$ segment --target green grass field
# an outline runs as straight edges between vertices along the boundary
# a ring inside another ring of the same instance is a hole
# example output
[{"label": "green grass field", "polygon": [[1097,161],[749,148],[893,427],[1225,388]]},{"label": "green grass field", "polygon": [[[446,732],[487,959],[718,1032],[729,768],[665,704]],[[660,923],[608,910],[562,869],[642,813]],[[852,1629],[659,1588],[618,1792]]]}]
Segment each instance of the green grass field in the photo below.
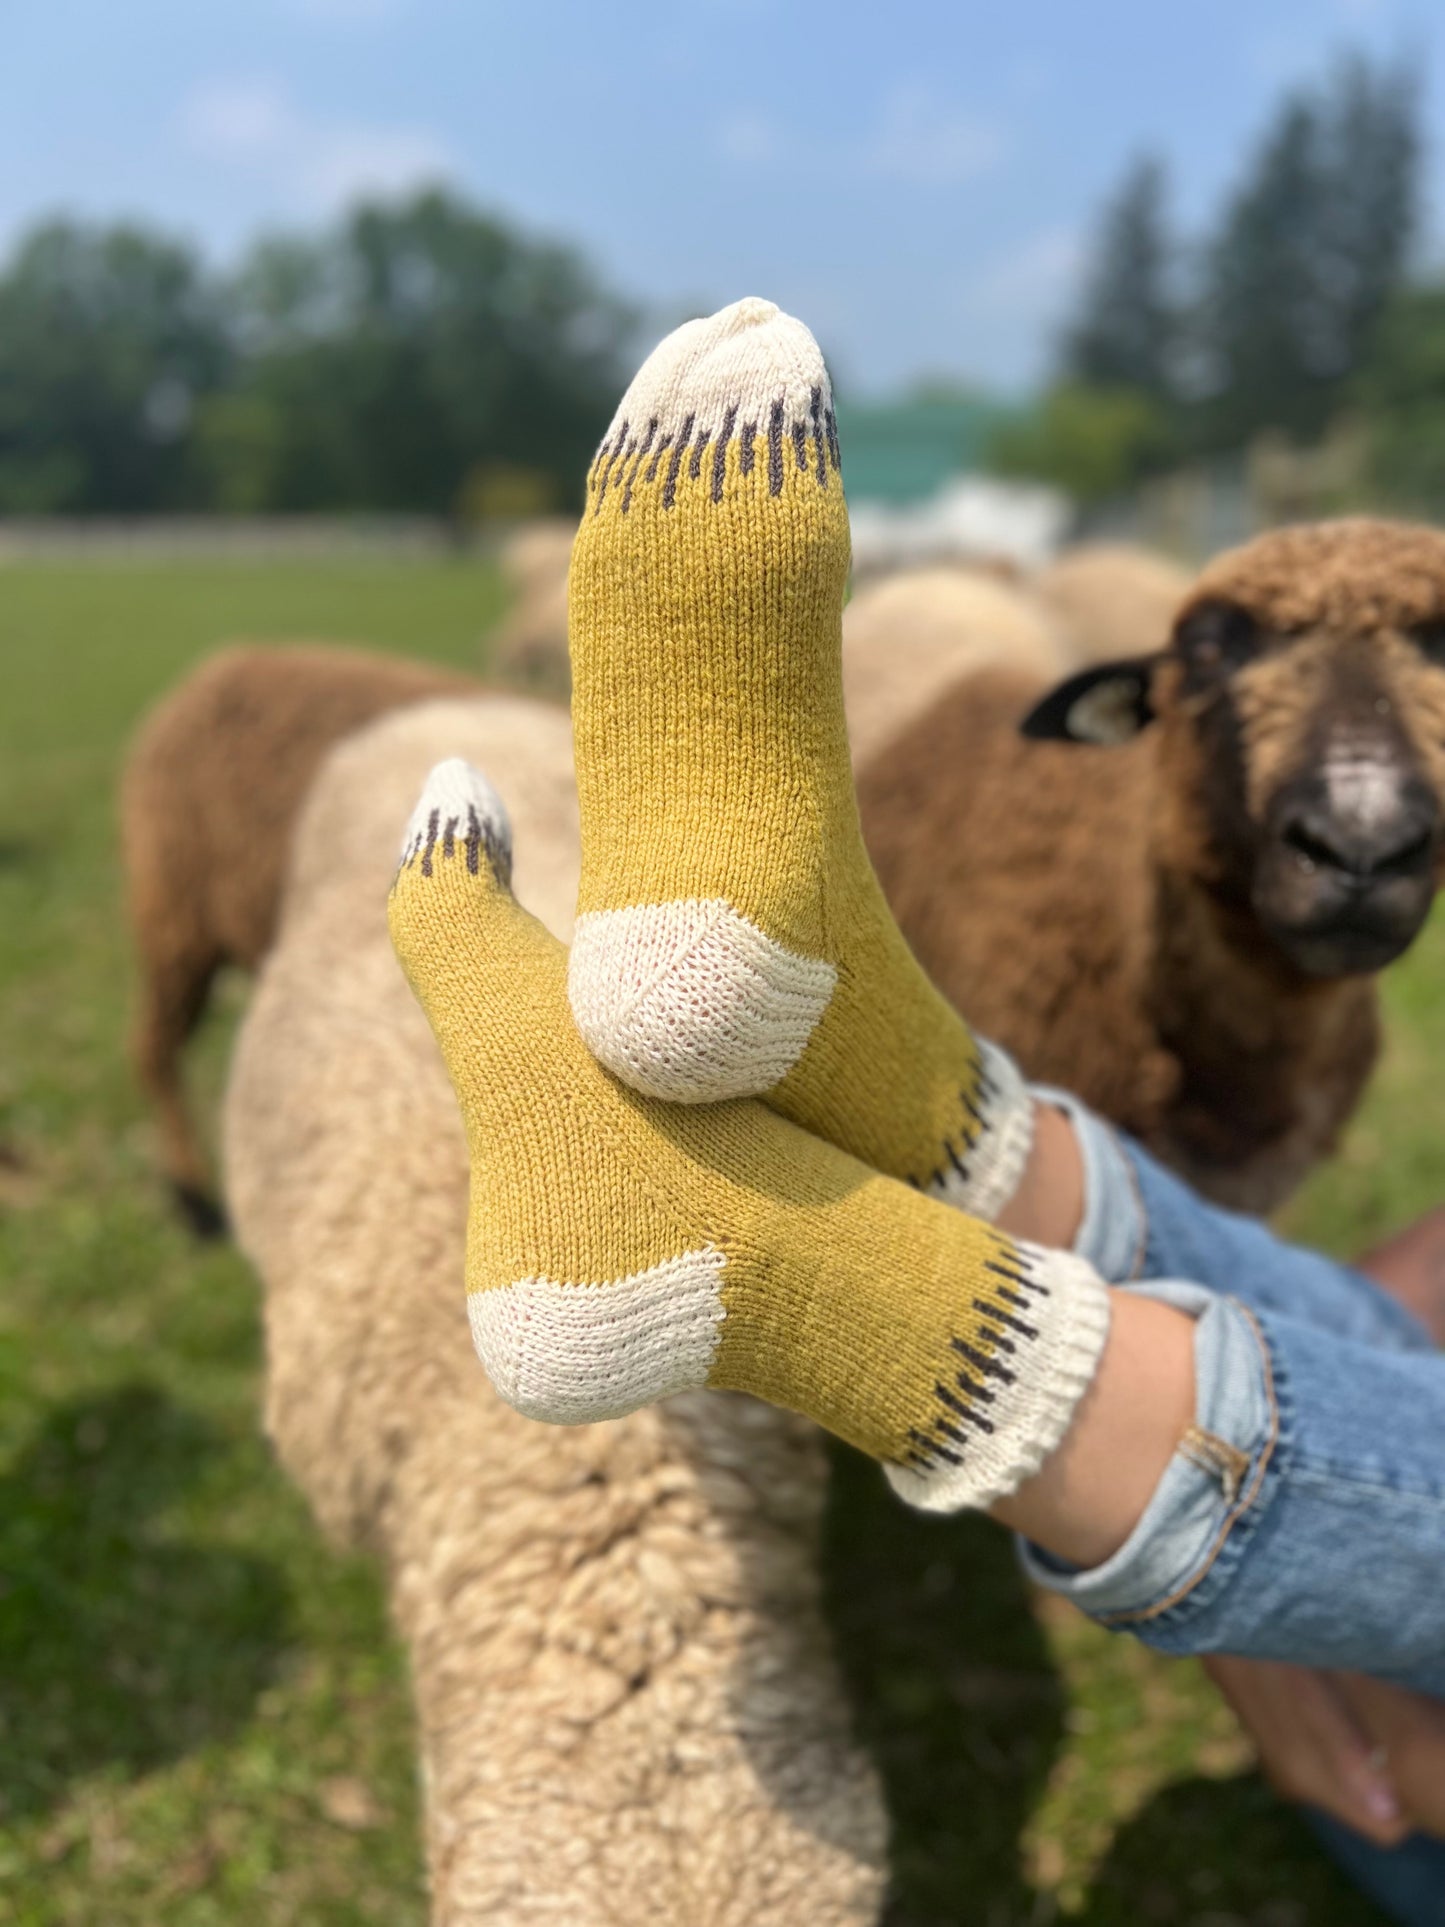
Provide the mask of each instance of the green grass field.
[{"label": "green grass field", "polygon": [[[119,900],[113,794],[122,745],[142,708],[202,654],[227,637],[335,637],[474,665],[500,601],[496,579],[480,563],[0,569],[0,1921],[8,1923],[381,1923],[404,1927],[425,1917],[406,1677],[373,1569],[327,1551],[261,1439],[257,1285],[232,1250],[192,1245],[169,1217],[150,1172],[148,1127],[122,1057],[130,971]],[[840,1454],[826,1550],[833,1621],[860,1724],[883,1768],[896,1821],[894,1927],[1002,1927],[1067,1919],[1114,1927],[1177,1922],[1202,1927],[1351,1927],[1371,1921],[1249,1770],[1247,1749],[1193,1667],[1162,1664],[1061,1612],[1030,1609],[1001,1536],[980,1523],[923,1523],[890,1504],[874,1471]],[[1390,1054],[1344,1155],[1293,1213],[1292,1229],[1348,1251],[1445,1193],[1437,1062],[1445,1061],[1445,1014],[1436,998],[1445,932],[1439,923],[1390,981]],[[195,1080],[213,1114],[242,985],[233,986],[196,1056]]]}]

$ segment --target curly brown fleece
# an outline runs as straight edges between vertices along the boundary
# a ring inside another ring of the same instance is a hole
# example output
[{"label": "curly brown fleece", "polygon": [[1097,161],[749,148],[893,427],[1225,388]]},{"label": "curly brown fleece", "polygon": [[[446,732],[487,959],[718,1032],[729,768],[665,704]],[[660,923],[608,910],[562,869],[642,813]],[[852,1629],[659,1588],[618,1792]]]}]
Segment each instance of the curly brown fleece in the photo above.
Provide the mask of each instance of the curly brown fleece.
[{"label": "curly brown fleece", "polygon": [[[1171,657],[1153,678],[1159,721],[1130,743],[1108,749],[1021,740],[1015,724],[1042,691],[1038,680],[989,671],[957,683],[927,716],[885,747],[860,776],[860,805],[870,849],[894,911],[926,969],[974,1023],[1011,1049],[1034,1076],[1067,1086],[1134,1132],[1208,1195],[1243,1209],[1273,1209],[1332,1148],[1363,1093],[1379,1048],[1378,998],[1375,977],[1307,978],[1289,966],[1260,930],[1247,905],[1226,898],[1208,798],[1222,779]],[[1317,757],[1336,664],[1357,681],[1366,673],[1437,797],[1445,797],[1445,671],[1417,645],[1419,626],[1445,622],[1445,535],[1431,529],[1360,519],[1275,531],[1218,558],[1200,575],[1177,618],[1179,627],[1203,604],[1222,599],[1246,609],[1274,641],[1230,681],[1243,779],[1240,809],[1256,824],[1280,779]]]},{"label": "curly brown fleece", "polygon": [[803,1423],[743,1399],[699,1394],[612,1424],[556,1429],[524,1421],[491,1393],[470,1346],[462,1287],[468,1161],[455,1102],[423,1016],[405,986],[385,933],[385,897],[401,827],[431,762],[458,753],[483,765],[506,797],[515,825],[517,891],[561,936],[569,932],[579,852],[566,715],[517,697],[426,705],[372,726],[333,753],[306,804],[278,936],[237,1042],[224,1119],[227,1195],[239,1237],[264,1284],[270,1435],[329,1533],[384,1556],[394,1615],[410,1650],[419,1726],[434,1922],[601,1927],[864,1927],[881,1910],[884,1821],[878,1783],[854,1742],[820,1618],[816,1550],[823,1481],[819,1440]]}]

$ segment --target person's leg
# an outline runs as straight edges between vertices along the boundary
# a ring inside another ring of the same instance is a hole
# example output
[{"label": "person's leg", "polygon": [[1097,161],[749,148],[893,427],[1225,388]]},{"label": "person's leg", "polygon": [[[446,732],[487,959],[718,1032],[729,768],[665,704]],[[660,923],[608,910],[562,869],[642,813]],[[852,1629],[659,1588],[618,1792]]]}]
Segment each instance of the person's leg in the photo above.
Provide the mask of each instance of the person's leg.
[{"label": "person's leg", "polygon": [[901,1495],[929,1508],[987,1507],[1052,1551],[1054,1581],[1102,1620],[1172,1651],[1236,1653],[1372,1671],[1445,1692],[1445,1468],[1445,1359],[1360,1345],[1188,1285],[1109,1293],[1083,1258],[1031,1249],[869,1170],[755,1103],[678,1107],[630,1094],[590,1059],[565,1010],[563,950],[509,897],[505,818],[481,778],[461,765],[441,765],[417,807],[390,907],[396,946],[446,1055],[474,1148],[468,1307],[476,1345],[502,1394],[534,1416],[573,1423],[616,1414],[694,1384],[746,1390],[811,1416],[882,1460]]},{"label": "person's leg", "polygon": [[1430,1350],[1403,1350],[1353,1342],[1322,1328],[1190,1284],[1156,1283],[1134,1288],[1195,1315],[1196,1416],[1133,1534],[1114,1557],[1083,1570],[1026,1544],[1020,1552],[1030,1576],[1112,1629],[1130,1631],[1157,1650],[1180,1655],[1217,1652],[1377,1674],[1422,1692],[1445,1698],[1445,1358]]},{"label": "person's leg", "polygon": [[828,372],[809,330],[768,301],[747,299],[680,327],[655,347],[625,392],[591,469],[569,575],[569,635],[582,865],[568,982],[573,1016],[594,1057],[634,1090],[678,1104],[759,1095],[777,1112],[883,1173],[989,1219],[1012,1193],[1027,1155],[1032,1109],[1012,1061],[980,1042],[923,973],[892,918],[865,851],[854,794],[842,695],[841,626],[849,562],[849,530]]},{"label": "person's leg", "polygon": [[1400,1350],[1431,1350],[1435,1341],[1420,1319],[1362,1271],[1281,1239],[1263,1223],[1206,1202],[1134,1142],[1066,1092],[1035,1090],[1036,1103],[1063,1112],[1072,1126],[1082,1172],[1082,1207],[1072,1249],[1089,1260],[1110,1284],[1129,1284],[1152,1278],[1182,1278],[1234,1296],[1256,1312],[1278,1313],[1359,1343]]},{"label": "person's leg", "polygon": [[[1080,1221],[1073,1245],[1115,1283],[1157,1272],[1190,1276],[1229,1290],[1259,1310],[1283,1310],[1341,1336],[1394,1349],[1428,1350],[1434,1335],[1370,1274],[1281,1241],[1260,1223],[1205,1203],[1138,1146],[1065,1093],[1041,1092],[1038,1101],[1069,1116],[1079,1160]],[[1403,1927],[1445,1927],[1445,1842],[1417,1833],[1396,1848],[1380,1845],[1323,1813],[1305,1807],[1302,1811],[1325,1849],[1356,1885]],[[1432,1221],[1379,1253],[1381,1275],[1401,1274],[1421,1311],[1429,1307],[1432,1265],[1439,1239]],[[1048,1133],[1035,1133],[1043,1158],[1049,1157]],[[1069,1176],[1066,1155],[1060,1176]]]},{"label": "person's leg", "polygon": [[[975,1042],[915,972],[862,857],[838,702],[838,614],[846,536],[821,363],[809,336],[765,304],[746,304],[667,343],[635,386],[638,421],[622,420],[595,464],[572,574],[585,879],[570,988],[581,1029],[624,1078],[694,1098],[719,1092],[705,1075],[763,1068],[771,1107],[657,1105],[604,1080],[550,1004],[558,969],[527,960],[509,1001],[474,918],[442,903],[466,837],[433,824],[397,887],[399,945],[437,1028],[483,1161],[471,1311],[480,1349],[537,1415],[579,1419],[699,1382],[750,1390],[803,1411],[874,1451],[904,1495],[931,1504],[1005,1502],[1011,1519],[1057,1555],[1129,1580],[1100,1615],[1195,1649],[1251,1651],[1398,1673],[1423,1665],[1418,1619],[1381,1613],[1382,1579],[1428,1575],[1428,1596],[1445,1597],[1445,1548],[1427,1503],[1395,1521],[1404,1543],[1392,1567],[1368,1532],[1350,1537],[1339,1516],[1368,1484],[1382,1417],[1411,1402],[1435,1429],[1428,1452],[1412,1429],[1386,1467],[1413,1500],[1432,1478],[1445,1421],[1445,1376],[1434,1358],[1360,1347],[1306,1328],[1264,1331],[1241,1306],[1180,1286],[1185,1310],[1102,1289],[1090,1267],[1005,1239],[990,1256],[978,1225],[875,1175],[879,1168],[977,1209],[1000,1210],[1028,1173],[1032,1107],[1014,1070]],[[1209,1402],[1254,1383],[1259,1411],[1242,1415]],[[1344,1455],[1314,1499],[1319,1444]],[[1253,1381],[1224,1356],[1253,1342]],[[1319,1568],[1308,1534],[1324,1529],[1333,1563]],[[1299,1419],[1273,1385],[1294,1382]]]},{"label": "person's leg", "polygon": [[[901,1495],[927,1510],[985,1507],[1034,1475],[1064,1435],[1110,1341],[1111,1296],[1085,1260],[1028,1246],[873,1171],[753,1101],[675,1106],[631,1092],[590,1056],[566,1005],[567,952],[511,896],[509,834],[502,805],[479,772],[454,758],[432,770],[409,826],[388,909],[394,946],[446,1060],[467,1128],[473,1163],[466,1275],[474,1346],[500,1394],[526,1415],[561,1424],[600,1421],[701,1385],[750,1392],[811,1418],[882,1462]],[[1126,1303],[1120,1323],[1132,1343],[1144,1317],[1179,1350],[1185,1409],[1153,1408],[1163,1380],[1156,1371],[1148,1396],[1112,1401],[1126,1473],[1099,1489],[1089,1522],[1106,1549],[1122,1542],[1187,1419],[1189,1322],[1166,1308]]]}]

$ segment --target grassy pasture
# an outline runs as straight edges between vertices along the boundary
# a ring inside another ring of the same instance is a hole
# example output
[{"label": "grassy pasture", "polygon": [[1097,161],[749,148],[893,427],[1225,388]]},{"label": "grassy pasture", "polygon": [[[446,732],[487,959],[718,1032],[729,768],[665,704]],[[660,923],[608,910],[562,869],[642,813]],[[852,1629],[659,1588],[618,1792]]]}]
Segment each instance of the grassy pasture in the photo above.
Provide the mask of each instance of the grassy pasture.
[{"label": "grassy pasture", "polygon": [[[167,1214],[150,1174],[148,1129],[122,1057],[130,969],[120,906],[112,793],[123,743],[142,708],[203,653],[229,637],[336,638],[478,665],[501,592],[485,564],[433,561],[259,566],[15,566],[0,571],[0,1923],[416,1924],[425,1914],[404,1660],[389,1634],[376,1572],[324,1547],[260,1437],[257,1286],[232,1250],[192,1245]],[[826,1541],[831,1609],[844,1669],[895,1809],[896,1927],[1003,1927],[1068,1919],[1108,1927],[1154,1922],[1210,1927],[1362,1927],[1370,1920],[1250,1771],[1247,1749],[1194,1667],[1162,1664],[1056,1610],[1030,1608],[1001,1537],[980,1523],[921,1523],[889,1504],[873,1470],[840,1454]],[[1438,1198],[1445,1186],[1441,1095],[1430,1067],[1445,1060],[1445,1013],[1437,998],[1445,930],[1440,922],[1390,980],[1390,1050],[1376,1089],[1341,1158],[1294,1212],[1291,1229],[1348,1251]],[[230,985],[197,1055],[195,1082],[212,1114],[243,985]]]}]

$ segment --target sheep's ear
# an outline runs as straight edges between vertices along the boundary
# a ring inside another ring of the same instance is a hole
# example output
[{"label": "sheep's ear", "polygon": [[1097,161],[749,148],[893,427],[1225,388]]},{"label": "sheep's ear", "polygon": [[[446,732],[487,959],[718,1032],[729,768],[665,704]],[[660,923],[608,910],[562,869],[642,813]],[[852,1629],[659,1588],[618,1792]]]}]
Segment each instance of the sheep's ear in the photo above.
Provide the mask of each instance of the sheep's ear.
[{"label": "sheep's ear", "polygon": [[1113,746],[1132,740],[1155,718],[1150,692],[1154,669],[1162,658],[1155,654],[1096,665],[1072,676],[1048,692],[1019,723],[1020,733],[1027,738]]}]

